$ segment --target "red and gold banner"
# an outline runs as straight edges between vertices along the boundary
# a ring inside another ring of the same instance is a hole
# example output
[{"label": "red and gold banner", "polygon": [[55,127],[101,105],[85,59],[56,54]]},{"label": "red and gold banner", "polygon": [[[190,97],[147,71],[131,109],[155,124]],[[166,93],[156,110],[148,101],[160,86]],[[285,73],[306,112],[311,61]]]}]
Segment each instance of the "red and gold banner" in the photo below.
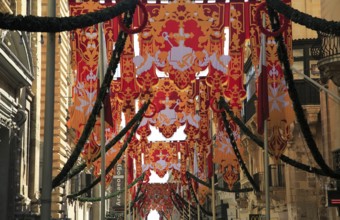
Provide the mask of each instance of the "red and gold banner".
[{"label": "red and gold banner", "polygon": [[197,74],[201,71],[205,70],[211,63],[216,64],[216,68],[226,68],[221,57],[221,47],[217,47],[215,51],[211,46],[211,42],[216,38],[222,39],[224,22],[224,4],[195,4],[181,0],[165,4],[145,4],[149,14],[149,22],[147,26],[140,35],[141,43],[141,56],[136,57],[137,74],[147,76],[147,78],[139,77],[139,84],[148,86],[157,83],[155,76],[156,69],[165,73],[175,84],[179,89],[183,89],[190,85],[195,79]]},{"label": "red and gold banner", "polygon": [[145,197],[141,206],[140,209],[144,210],[143,213],[148,213],[149,210],[155,210],[159,212],[160,213],[164,213],[167,219],[170,219],[170,216],[174,206],[171,199],[171,193],[176,190],[176,184],[172,183],[158,184],[160,183],[156,184],[146,184],[142,186],[142,190],[140,191],[144,192],[145,196]]},{"label": "red and gold banner", "polygon": [[244,65],[244,46],[246,34],[246,29],[245,31],[246,24],[245,20],[246,16],[245,5],[249,3],[241,2],[238,0],[230,0],[230,10],[229,39],[230,40],[229,47],[229,54],[231,58],[228,68],[228,83],[225,90],[225,95],[229,101],[231,108],[235,110],[240,110],[242,105],[242,100],[246,97],[246,93],[245,88],[243,84],[244,80],[243,81],[244,71],[243,69]]},{"label": "red and gold banner", "polygon": [[152,170],[161,178],[165,176],[168,171],[173,171],[175,177],[179,177],[179,174],[181,170],[181,164],[179,163],[178,152],[178,142],[152,142],[148,144],[145,150],[144,157],[144,163],[142,166],[143,171]]},{"label": "red and gold banner", "polygon": [[[76,30],[71,32],[72,66],[72,70],[75,76],[72,94],[73,106],[69,108],[70,118],[68,122],[68,127],[74,129],[76,132],[76,141],[80,136],[91,112],[97,96],[97,92],[99,83],[97,66],[98,64],[99,54],[98,25],[94,25],[86,28]],[[82,156],[89,165],[92,163],[92,159],[98,155],[100,146],[99,147],[100,140],[99,133],[100,123],[97,122],[93,130],[93,132],[83,150]],[[107,2],[104,4],[99,3],[99,1],[90,1],[79,3],[71,0],[69,1],[70,5],[71,16],[76,16],[78,15],[96,11],[112,5],[112,2]],[[113,20],[103,23],[103,29],[105,38],[106,56],[111,57],[113,47],[117,36],[114,29],[118,27],[114,25]],[[111,106],[105,106],[110,113],[111,111]],[[114,132],[112,128],[109,128],[109,133]],[[110,99],[107,105],[110,105]]]},{"label": "red and gold banner", "polygon": [[[268,75],[268,94],[269,108],[268,131],[269,141],[268,139],[269,151],[274,155],[274,159],[277,160],[286,148],[288,140],[290,137],[290,126],[295,119],[291,101],[288,95],[282,67],[278,58],[277,47],[274,37],[267,36],[265,44],[266,50],[266,71]],[[251,40],[252,56],[253,65],[258,67],[260,54],[260,35],[259,28],[257,28],[258,22],[255,17],[255,13],[257,6],[256,2],[251,2],[250,7],[251,15],[250,24],[251,29],[250,36]],[[292,61],[292,42],[291,23],[289,23],[287,29],[282,33],[285,39],[285,43],[289,46],[287,48],[291,63]],[[266,28],[270,29],[270,21],[268,16],[266,13],[265,25],[266,23]],[[284,24],[283,18],[281,18],[280,23]],[[286,3],[290,4],[289,0],[286,1]]]},{"label": "red and gold banner", "polygon": [[207,160],[208,156],[211,152],[212,141],[211,138],[211,127],[209,106],[210,102],[209,88],[205,80],[206,79],[200,79],[199,84],[199,112],[200,121],[199,122],[199,137],[197,142],[198,152],[197,161],[198,159],[198,171],[201,175],[200,178],[203,179],[207,178],[209,172],[205,168],[213,165],[208,163],[212,162]]},{"label": "red and gold banner", "polygon": [[[239,180],[240,167],[239,166],[238,159],[234,152],[233,148],[231,144],[229,136],[226,131],[223,121],[220,114],[217,114],[215,123],[216,129],[216,138],[215,142],[216,146],[214,149],[214,159],[213,157],[214,162],[221,165],[219,172],[223,174],[223,180],[227,183],[229,188],[232,189],[234,184]],[[238,146],[242,157],[244,150],[240,143],[240,131],[238,126],[234,122],[230,121],[230,126],[233,132],[237,146]]]}]

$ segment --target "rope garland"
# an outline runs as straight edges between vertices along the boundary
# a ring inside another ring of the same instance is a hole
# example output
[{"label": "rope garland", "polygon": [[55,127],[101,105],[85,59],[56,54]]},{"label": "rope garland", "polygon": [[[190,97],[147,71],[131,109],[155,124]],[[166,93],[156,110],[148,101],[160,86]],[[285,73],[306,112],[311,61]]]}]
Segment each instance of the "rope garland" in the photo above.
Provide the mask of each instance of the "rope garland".
[{"label": "rope garland", "polygon": [[[139,126],[139,122],[141,121],[138,121],[138,122],[133,128],[126,141],[116,156],[111,162],[107,168],[106,167],[105,173],[106,175],[113,169],[115,165],[123,154],[127,148],[129,143],[134,135],[136,131]],[[99,176],[88,186],[78,192],[67,196],[67,198],[74,198],[85,193],[95,186],[95,185],[99,183],[101,179],[101,176]]]},{"label": "rope garland", "polygon": [[[221,111],[222,117],[225,127],[226,130],[230,139],[230,142],[232,146],[234,153],[235,154],[237,158],[241,168],[244,173],[252,186],[256,192],[258,192],[260,191],[259,187],[249,172],[239,151],[237,146],[233,132],[230,127],[230,124],[227,118],[225,111]],[[224,99],[221,96],[219,104],[221,105]],[[222,107],[221,109],[223,109]]]},{"label": "rope garland", "polygon": [[[172,202],[177,210],[180,214],[183,213],[183,207],[182,209],[181,206],[178,206],[178,203],[175,201],[174,200],[172,196],[172,194],[170,197]],[[186,214],[185,212],[184,214],[186,215],[184,216],[186,219],[190,219],[189,218]]]},{"label": "rope garland", "polygon": [[189,208],[189,204],[190,206],[190,216],[192,213],[195,218],[197,215],[197,208],[194,206],[193,206],[177,193],[173,191],[171,192],[175,195],[176,199],[180,201],[183,206],[183,203],[186,208],[187,211]]},{"label": "rope garland", "polygon": [[198,200],[195,192],[194,191],[193,187],[192,186],[190,174],[191,173],[187,172],[186,175],[189,185],[190,192],[192,196],[193,196],[196,203],[197,204],[199,205],[200,209],[204,214],[208,216],[212,216],[212,213],[208,211],[202,206],[201,205]]},{"label": "rope garland", "polygon": [[[124,48],[126,40],[126,35],[124,32],[120,31],[116,45],[111,57],[109,64],[95,102],[91,113],[87,121],[83,131],[74,149],[69,158],[60,172],[52,181],[52,186],[58,186],[62,180],[66,177],[68,172],[69,172],[76,162],[94,126],[96,122],[96,118],[102,106],[102,102],[107,94],[107,91],[113,78],[114,74],[111,74],[111,72],[115,73],[120,59],[121,54]],[[129,26],[132,22],[132,16],[128,17],[130,18],[126,18],[126,22]]]},{"label": "rope garland", "polygon": [[[150,103],[150,101],[147,102],[143,104],[143,105],[136,114],[126,125],[105,147],[105,150],[106,152],[110,150],[128,131],[136,122],[136,121],[140,121],[148,107]],[[74,168],[72,168],[68,174],[66,176],[58,185],[52,187],[56,187],[70,179],[81,172],[81,171],[85,169],[87,165],[86,165],[85,161]],[[100,154],[92,160],[92,162],[96,161],[101,155]]]},{"label": "rope garland", "polygon": [[[289,61],[288,56],[287,49],[284,42],[282,35],[277,36],[279,37],[275,37],[275,39],[278,44],[278,52],[280,61],[284,67],[284,74],[285,80],[287,84],[288,89],[288,93],[291,99],[293,104],[293,108],[298,122],[299,123],[304,137],[313,157],[316,162],[320,167],[325,174],[333,178],[340,179],[340,174],[335,172],[327,165],[322,156],[316,144],[307,121],[305,117],[303,109],[301,105],[295,85],[292,72]],[[271,23],[273,30],[277,30],[279,28],[280,24],[277,13],[272,9],[268,7],[268,12]]]},{"label": "rope garland", "polygon": [[264,27],[262,23],[261,12],[266,10],[266,2],[262,2],[257,8],[256,12],[255,17],[257,21],[257,24],[261,32],[268,36],[276,37],[278,36],[288,29],[289,21],[285,16],[284,19],[284,24],[276,31],[271,32]]},{"label": "rope garland", "polygon": [[[94,197],[90,198],[86,197],[80,197],[76,199],[81,202],[97,202],[101,201],[101,197]],[[140,181],[142,181],[144,179],[145,175],[145,173],[141,173],[143,174],[137,178],[130,184],[129,184],[127,188],[129,189],[131,188]],[[123,193],[125,191],[124,189],[113,193],[106,196],[105,195],[105,199],[109,199],[117,196]]]},{"label": "rope garland", "polygon": [[[264,144],[262,140],[257,136],[251,132],[249,128],[247,128],[245,124],[237,117],[234,114],[231,110],[227,103],[224,101],[223,103],[222,101],[222,106],[226,111],[227,113],[235,123],[239,126],[243,133],[247,136],[255,143],[261,148],[264,149]],[[280,157],[281,161],[282,161],[294,167],[307,172],[316,174],[324,176],[328,176],[321,169],[307,165],[304,164],[290,158],[282,154]]]},{"label": "rope garland", "polygon": [[118,21],[121,28],[125,33],[129,34],[133,34],[141,32],[147,24],[148,20],[148,13],[146,8],[144,4],[140,1],[138,1],[137,4],[140,8],[144,16],[142,21],[140,27],[132,29],[127,28],[124,24],[123,21],[122,17],[119,14],[118,18]]},{"label": "rope garland", "polygon": [[135,8],[138,1],[136,0],[123,0],[125,1],[120,1],[114,6],[107,8],[94,12],[88,13],[83,15],[66,17],[51,17],[25,16],[20,15],[16,16],[11,14],[0,13],[0,28],[10,30],[16,30],[32,32],[56,32],[69,31],[80,28],[83,28],[107,21],[116,17],[124,12],[129,11],[134,11]]},{"label": "rope garland", "polygon": [[321,31],[328,34],[340,36],[340,22],[330,21],[323,19],[311,16],[311,15],[301,12],[287,5],[283,2],[279,0],[266,0],[268,6],[281,14],[282,14],[290,20],[294,22],[316,31]]},{"label": "rope garland", "polygon": [[137,201],[143,197],[143,193],[140,197],[139,194],[141,192],[141,188],[142,184],[140,184],[138,188],[135,196],[133,200],[132,202],[131,200],[130,207],[130,212],[132,212],[134,206]]},{"label": "rope garland", "polygon": [[[222,188],[217,186],[215,186],[215,190],[218,191],[226,192],[235,193],[250,192],[253,191],[253,188],[246,188],[235,190],[231,190],[226,188]],[[210,190],[212,187],[212,185],[211,184],[200,179],[191,173],[187,171],[186,174],[188,177],[205,186],[209,188]]]}]

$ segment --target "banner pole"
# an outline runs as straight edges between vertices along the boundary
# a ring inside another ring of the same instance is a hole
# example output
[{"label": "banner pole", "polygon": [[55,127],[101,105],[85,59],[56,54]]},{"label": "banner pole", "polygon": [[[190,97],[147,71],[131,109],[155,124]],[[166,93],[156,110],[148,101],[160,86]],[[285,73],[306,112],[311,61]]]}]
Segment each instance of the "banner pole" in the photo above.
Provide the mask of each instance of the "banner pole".
[{"label": "banner pole", "polygon": [[267,120],[265,120],[264,123],[264,140],[265,158],[265,192],[266,210],[266,220],[270,220],[270,200],[269,183],[269,162],[268,145],[268,139],[267,124]]},{"label": "banner pole", "polygon": [[[55,33],[47,33],[46,71],[45,103],[44,128],[44,139],[43,156],[42,179],[42,185],[41,208],[41,219],[47,220],[51,219],[51,208],[52,180],[52,168],[53,154],[54,112],[54,104],[55,72],[55,52],[56,48],[55,41]],[[56,17],[56,0],[48,0],[48,17]]]},{"label": "banner pole", "polygon": [[127,186],[127,159],[128,155],[127,154],[127,150],[125,153],[125,163],[124,167],[125,165],[124,174],[125,175],[124,182],[124,189],[125,189],[124,193],[125,197],[124,202],[124,220],[127,220],[127,205],[128,201],[127,194],[128,193]]},{"label": "banner pole", "polygon": [[214,179],[215,175],[215,170],[213,165],[213,174],[211,178],[212,178],[212,213],[213,217],[212,215],[212,220],[216,220],[216,214],[215,199],[215,177]]},{"label": "banner pole", "polygon": [[[265,187],[265,199],[266,215],[266,220],[270,220],[270,206],[269,177],[269,163],[268,144],[268,122],[267,118],[266,118],[263,123],[264,129],[264,159]],[[261,35],[261,39],[262,49],[261,47],[262,53],[262,57],[263,61],[261,61],[261,69],[262,67],[262,62],[266,62],[266,39],[264,34]],[[264,15],[262,17],[262,22],[264,27],[266,27],[265,22],[266,24],[266,19]],[[267,74],[268,73],[264,72],[263,73]]]},{"label": "banner pole", "polygon": [[[100,134],[101,140],[101,211],[101,215],[100,220],[105,220],[105,175],[105,153],[106,155],[105,146],[105,108],[103,103],[102,102],[102,107],[100,113],[101,135]],[[97,68],[99,69],[98,73],[99,73],[100,84],[101,86],[104,78],[105,64],[104,56],[105,58],[104,51],[105,53],[104,47],[105,47],[104,43],[104,39],[102,23],[101,24],[100,22],[98,32],[99,30],[99,64]]]}]

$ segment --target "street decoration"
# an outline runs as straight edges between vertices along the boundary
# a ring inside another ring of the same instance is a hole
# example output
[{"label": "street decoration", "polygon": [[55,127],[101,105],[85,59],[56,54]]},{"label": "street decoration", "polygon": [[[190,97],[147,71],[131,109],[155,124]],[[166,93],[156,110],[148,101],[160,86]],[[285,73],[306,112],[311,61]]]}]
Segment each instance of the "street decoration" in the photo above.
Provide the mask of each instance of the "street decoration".
[{"label": "street decoration", "polygon": [[[196,174],[200,179],[207,180],[212,177],[213,163],[219,164],[219,170],[230,191],[239,179],[240,171],[239,157],[242,157],[244,151],[240,141],[240,131],[235,122],[229,122],[236,144],[232,144],[224,126],[218,101],[221,96],[227,99],[234,113],[240,115],[243,100],[246,95],[243,83],[244,50],[246,39],[250,38],[251,50],[256,52],[252,58],[254,65],[259,64],[259,28],[253,24],[257,5],[252,2],[243,2],[231,0],[230,3],[198,4],[181,0],[167,4],[145,4],[145,8],[148,13],[148,22],[136,41],[132,35],[126,35],[126,44],[120,59],[120,77],[113,80],[109,92],[109,107],[115,123],[111,129],[114,135],[119,129],[123,111],[124,122],[129,122],[140,105],[150,99],[151,103],[128,147],[126,157],[128,177],[128,185],[137,176],[144,172],[146,176],[144,181],[147,182],[152,170],[161,177],[171,170],[174,181],[180,181],[184,186],[188,184],[185,174],[187,170]],[[72,59],[90,66],[86,59],[91,55],[93,60],[97,60],[94,50],[96,40],[87,38],[96,35],[96,27],[90,27],[90,29],[85,28],[85,37],[79,37],[84,31],[74,34],[74,44],[81,40],[85,40],[89,46],[82,51],[78,49]],[[184,128],[185,141],[166,142],[162,141],[150,142],[151,126],[156,128],[165,138],[172,138],[179,128]],[[95,90],[98,84],[88,86],[90,96],[75,99],[75,107],[69,124],[85,119],[86,115],[73,114],[77,110],[84,107],[84,100],[95,96]],[[274,125],[272,135],[272,149],[281,147],[281,154],[288,133],[276,133],[283,129]],[[107,26],[108,37],[112,51],[118,30],[117,23]],[[194,188],[202,205],[209,191],[207,187],[198,183]],[[268,54],[267,59],[272,71],[279,70],[275,50],[268,48],[272,53]],[[90,154],[97,152],[99,142],[92,146],[90,140],[84,151],[90,162],[97,156]],[[273,73],[272,84],[275,91],[285,91],[284,87],[277,86],[283,80]],[[135,27],[144,22],[142,13],[136,12],[134,22]],[[224,30],[228,26],[230,44],[225,46],[225,35]],[[85,72],[87,78],[97,80],[95,74]],[[276,119],[274,114],[272,121],[279,120],[282,127],[285,118]],[[211,127],[214,127],[216,139],[212,141]],[[224,54],[224,47],[229,47],[229,55]],[[74,93],[79,96],[79,82]],[[130,189],[131,195],[135,196],[135,189]],[[87,106],[91,107],[91,101],[86,101]],[[135,51],[138,46],[139,54],[135,55]],[[235,155],[235,145],[239,155]],[[88,1],[94,5],[97,1]],[[96,127],[92,136],[96,136]]]},{"label": "street decoration", "polygon": [[[266,37],[265,45],[260,45],[260,29],[264,29],[263,25],[259,29],[259,18],[262,22],[262,16],[266,15],[265,19],[266,29],[270,29],[270,23],[269,18],[265,12],[263,5],[265,3],[258,3],[254,1],[250,3],[250,33],[252,57],[253,66],[258,67],[261,65],[260,58],[260,47],[264,46],[266,51],[265,58],[266,66],[262,67],[265,74],[267,74],[268,80],[268,97],[262,97],[268,99],[269,105],[268,132],[268,149],[276,162],[286,148],[289,139],[291,135],[290,126],[295,119],[292,104],[289,97],[285,82],[282,68],[277,53],[277,45],[274,39],[274,35],[283,34],[288,50],[288,54],[292,54],[292,50],[291,46],[292,42],[291,29],[290,23],[284,18],[280,18],[284,24],[279,31]],[[290,4],[290,0],[286,0],[286,4]],[[258,98],[262,94],[257,94]],[[289,56],[291,59],[292,55]]]},{"label": "street decoration", "polygon": [[[275,31],[271,32],[260,25],[262,32],[269,36],[274,36],[280,50],[267,43],[266,49],[272,50],[267,58],[270,67],[268,70],[272,76],[269,81],[272,85],[272,93],[271,99],[278,98],[274,93],[276,93],[287,90],[294,104],[294,110],[296,114],[308,146],[316,162],[320,165],[321,169],[311,167],[309,171],[339,179],[339,175],[329,168],[325,163],[313,139],[309,128],[306,121],[303,116],[303,112],[297,96],[290,67],[290,64],[292,56],[285,49],[291,50],[291,45],[288,40],[291,36],[290,26],[286,23],[281,27],[279,21],[271,22]],[[1,14],[0,27],[11,30],[24,30],[32,32],[42,31],[43,32],[52,32],[72,30],[76,28],[85,28],[84,32],[88,42],[87,46],[92,49],[97,46],[94,39],[95,35],[95,27],[91,30],[86,28],[92,25],[105,21],[115,17],[124,11],[129,10],[131,11],[133,3],[128,1],[121,3],[117,3],[117,7],[110,7],[108,10],[104,9],[97,13],[93,11],[95,7],[86,8],[93,13],[67,18],[42,18],[31,16],[24,17],[5,14]],[[103,101],[105,96],[103,92],[107,88],[105,84],[113,80],[108,76],[106,81],[99,92],[96,101],[92,102],[95,92],[92,82],[90,82],[90,86],[81,92],[83,88],[82,84],[77,85],[76,91],[81,97],[84,93],[88,96],[81,99],[73,101],[78,104],[78,108],[71,108],[70,111],[72,114],[78,111],[90,115],[85,125],[80,123],[83,119],[83,115],[77,115],[80,117],[73,117],[68,125],[72,126],[72,123],[78,123],[81,130],[84,125],[83,131],[79,132],[80,136],[75,149],[70,158],[63,169],[53,181],[54,187],[58,185],[72,167],[77,159],[80,151],[84,146],[90,132],[95,125],[94,115],[99,113],[99,102]],[[314,18],[308,15],[295,10],[290,7],[282,1],[274,0],[267,0],[268,5],[296,22],[318,31],[322,30],[327,33],[333,34],[337,34],[339,23],[333,22],[329,22],[325,20]],[[233,109],[237,114],[237,106],[240,101],[236,97],[242,97],[242,90],[238,95],[230,84],[231,80],[223,74],[215,74],[213,78],[208,72],[207,82],[211,89],[211,95],[215,95],[210,104],[215,114],[223,112],[213,105],[219,95],[224,94],[232,105]],[[289,137],[289,130],[286,129],[289,120],[283,119],[281,128],[272,130],[273,135],[272,142],[274,143],[272,147],[274,156],[295,165],[301,169],[306,170],[306,166],[290,159],[281,154],[284,149],[284,143]],[[191,34],[185,33],[181,28],[177,36],[178,38],[176,42],[179,44],[174,47],[176,49],[180,48],[184,49],[185,53],[175,57],[175,59],[167,60],[170,66],[182,72],[188,69],[187,66],[193,62],[196,58],[188,46],[184,46],[184,38],[191,37]],[[232,13],[244,7],[246,8],[250,5],[243,5],[241,4],[236,7],[227,8],[233,16],[227,24],[235,22],[238,26],[240,24],[234,21],[236,17],[239,22],[239,13]],[[232,58],[223,55],[219,56],[211,58],[221,62],[213,63],[214,67],[224,70],[219,64],[227,64]],[[187,163],[187,169],[193,169],[190,162],[193,159],[191,155],[196,155],[190,151],[192,144],[188,147],[180,148],[189,159],[189,166]],[[145,101],[152,96],[152,89],[149,82],[148,87],[143,87],[141,97]],[[189,72],[189,80],[184,80],[183,74],[178,74],[182,76],[183,82],[172,78],[178,88],[185,88],[192,77]],[[272,56],[276,53],[280,53],[279,59],[284,65],[284,71],[277,66],[277,61]],[[111,61],[117,64],[122,50],[122,48],[119,48]],[[278,85],[282,79],[281,72],[284,72],[286,80],[289,86],[286,88],[283,86]],[[129,108],[126,118],[131,118],[132,110],[134,107],[131,102],[125,102]],[[94,68],[88,69],[90,74],[86,80],[95,81],[94,72]],[[121,32],[117,42],[121,39],[119,47],[123,45],[126,38]],[[170,56],[157,57],[163,66],[165,60]],[[287,103],[284,96],[278,97],[285,107]],[[179,7],[176,12],[178,16],[179,13],[185,14],[183,7]],[[94,134],[88,143],[95,145],[96,140]],[[188,129],[186,133],[190,138],[194,137],[192,130]],[[98,1],[84,1],[90,6],[98,3]],[[95,150],[88,148],[86,154],[96,153]],[[281,108],[278,103],[273,102],[272,108]],[[241,33],[239,26],[236,28],[230,32]],[[276,12],[271,12],[269,15],[271,21]],[[108,68],[108,73],[115,68],[115,64]],[[283,45],[282,34],[284,35],[287,46]],[[230,136],[235,136],[231,132],[231,128],[227,128]],[[144,6],[139,2],[138,4],[145,13]],[[243,35],[238,35],[240,38],[242,46]],[[277,134],[283,134],[283,138],[278,137]],[[240,2],[231,0],[231,4]],[[177,57],[184,58],[183,63]],[[132,32],[122,27],[127,33]],[[132,21],[127,15],[128,23]],[[249,14],[245,13],[246,21]],[[169,39],[169,35],[164,35],[165,38]],[[104,2],[108,4],[113,4],[109,1]],[[262,10],[264,6],[256,8]],[[88,18],[82,22],[80,21],[84,18]],[[255,137],[254,139],[261,145],[261,144]],[[217,37],[219,33],[214,32]],[[256,54],[253,60],[256,61]],[[257,51],[257,47],[252,51]],[[237,60],[232,60],[238,64]],[[158,80],[153,79],[153,83]],[[92,159],[87,159],[87,161],[92,161]],[[240,54],[234,55],[235,58]],[[201,57],[197,60],[202,61]],[[231,144],[235,145],[234,140]],[[249,0],[250,3],[255,1]],[[284,33],[281,31],[288,30]],[[235,113],[229,112],[230,115]],[[145,14],[144,18],[148,18]],[[43,26],[41,22],[45,22]],[[237,123],[241,127],[242,124]],[[188,128],[193,125],[191,123]],[[125,150],[125,146],[121,147]],[[182,204],[187,204],[182,201]],[[138,28],[141,30],[144,28]],[[233,34],[232,36],[238,36]],[[129,94],[135,94],[133,92]],[[154,68],[155,66],[150,65]],[[74,1],[69,2],[74,3]],[[166,11],[166,16],[168,16]],[[100,14],[103,16],[98,16]],[[218,80],[223,78],[223,80]]]},{"label": "street decoration", "polygon": [[[98,94],[99,82],[98,62],[99,56],[99,48],[98,25],[94,25],[83,29],[77,29],[71,32],[71,40],[72,62],[71,64],[74,75],[74,84],[72,87],[72,98],[73,104],[70,108],[70,118],[68,122],[68,127],[74,129],[76,132],[75,142],[79,139],[80,136],[92,110]],[[100,122],[97,121],[91,135],[85,145],[81,155],[90,167],[93,160],[100,152]],[[107,21],[103,25],[107,51],[106,57],[111,57],[113,47],[117,38],[117,25],[114,25],[114,20]],[[91,1],[86,4],[78,3],[70,1],[70,7],[71,15],[73,16],[96,11],[108,6]],[[112,121],[107,121],[106,140],[107,142],[113,134]],[[109,96],[108,102],[106,108],[109,113],[111,112],[111,101]]]},{"label": "street decoration", "polygon": [[[155,210],[159,212],[160,213],[164,213],[164,214],[168,220],[169,219],[173,209],[173,205],[171,199],[171,192],[176,189],[176,184],[172,183],[167,183],[163,184],[157,183],[153,183],[155,184],[149,184],[143,185],[141,191],[145,194],[145,198],[141,204],[140,205],[140,209],[142,210],[142,214],[146,215],[145,214],[149,212],[149,210]],[[143,215],[141,216],[144,217]]]}]

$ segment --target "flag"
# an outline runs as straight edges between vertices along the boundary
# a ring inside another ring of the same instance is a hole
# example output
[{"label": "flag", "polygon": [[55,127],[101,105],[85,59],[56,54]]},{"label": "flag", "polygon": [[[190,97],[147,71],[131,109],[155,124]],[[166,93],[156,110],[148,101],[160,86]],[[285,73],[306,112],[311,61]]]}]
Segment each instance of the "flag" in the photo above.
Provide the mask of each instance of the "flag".
[{"label": "flag", "polygon": [[258,132],[259,134],[263,134],[264,130],[264,121],[269,118],[269,113],[268,92],[268,78],[267,74],[266,57],[266,39],[265,35],[261,34],[261,44],[260,59],[261,61],[259,65],[260,67],[257,86],[257,95],[258,99],[257,108],[257,116]]}]

